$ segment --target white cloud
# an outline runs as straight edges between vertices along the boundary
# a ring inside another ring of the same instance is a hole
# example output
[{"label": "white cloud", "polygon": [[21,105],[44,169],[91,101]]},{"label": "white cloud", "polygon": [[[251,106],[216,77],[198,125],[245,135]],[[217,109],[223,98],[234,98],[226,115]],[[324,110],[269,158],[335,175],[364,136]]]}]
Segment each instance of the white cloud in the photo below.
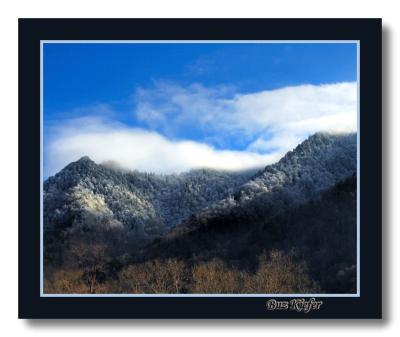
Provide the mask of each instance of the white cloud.
[{"label": "white cloud", "polygon": [[250,142],[249,150],[266,151],[278,147],[282,153],[288,150],[309,135],[318,131],[355,131],[357,123],[357,84],[352,82],[318,85],[299,85],[272,90],[246,94],[234,93],[233,88],[225,87],[206,88],[198,84],[193,84],[185,88],[168,82],[156,82],[152,89],[139,89],[136,94],[137,106],[137,117],[150,126],[167,134],[174,133],[173,128],[179,129],[187,125],[196,126],[210,139],[219,139],[222,144],[221,138],[240,137]]},{"label": "white cloud", "polygon": [[[97,162],[113,160],[128,168],[161,173],[182,172],[193,168],[206,167],[221,169],[242,169],[258,166],[264,166],[278,159],[311,134],[320,131],[347,132],[356,130],[357,120],[357,90],[356,83],[342,83],[319,85],[302,85],[261,92],[244,94],[236,93],[234,88],[223,86],[207,88],[199,84],[194,84],[184,87],[168,82],[155,82],[154,88],[148,89],[141,88],[136,91],[136,118],[155,131],[134,128],[112,121],[109,116],[78,118],[51,127],[46,143],[45,158],[46,176],[54,174],[70,162],[87,155]],[[204,143],[186,140],[175,141],[170,139],[185,139],[191,136],[184,133],[187,128],[194,129],[202,134]],[[243,151],[232,150],[233,142],[242,143]],[[209,144],[221,146],[226,150],[220,150]]]},{"label": "white cloud", "polygon": [[115,123],[109,124],[108,121],[96,118],[78,118],[52,130],[52,137],[46,149],[46,169],[45,176],[53,175],[69,163],[87,155],[96,162],[115,161],[127,168],[150,172],[161,173],[183,172],[195,168],[207,168],[238,170],[255,167],[260,167],[279,159],[279,154],[275,153],[262,155],[257,153],[225,150],[217,150],[207,144],[191,141],[171,141],[156,132],[151,132],[137,128],[131,128]]}]

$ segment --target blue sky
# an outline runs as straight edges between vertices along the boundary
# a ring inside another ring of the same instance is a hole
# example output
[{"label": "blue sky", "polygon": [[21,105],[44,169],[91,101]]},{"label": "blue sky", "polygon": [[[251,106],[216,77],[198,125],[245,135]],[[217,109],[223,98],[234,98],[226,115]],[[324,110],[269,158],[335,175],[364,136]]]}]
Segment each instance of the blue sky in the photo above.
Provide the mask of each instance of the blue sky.
[{"label": "blue sky", "polygon": [[[347,43],[287,43],[225,44],[219,43],[157,44],[90,44],[59,43],[44,45],[44,132],[45,176],[53,174],[80,155],[88,155],[100,162],[109,158],[131,168],[167,173],[205,166],[220,168],[243,168],[236,163],[245,162],[249,166],[260,165],[276,159],[311,133],[338,125],[339,129],[354,129],[357,69],[356,45]],[[96,143],[105,138],[119,148],[116,155],[115,148],[97,148]],[[164,158],[167,164],[159,164],[154,156]],[[146,153],[133,149],[139,146],[146,146]],[[198,156],[202,161],[181,158]],[[123,160],[128,155],[132,161]],[[217,157],[226,158],[220,162]]]}]

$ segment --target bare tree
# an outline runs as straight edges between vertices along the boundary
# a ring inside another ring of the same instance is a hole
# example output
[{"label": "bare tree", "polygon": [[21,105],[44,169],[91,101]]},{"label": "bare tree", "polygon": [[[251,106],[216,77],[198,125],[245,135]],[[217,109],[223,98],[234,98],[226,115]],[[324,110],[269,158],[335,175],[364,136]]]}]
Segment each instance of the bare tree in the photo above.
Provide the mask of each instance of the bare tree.
[{"label": "bare tree", "polygon": [[107,253],[107,246],[101,243],[97,243],[89,244],[80,243],[72,246],[69,252],[69,259],[72,264],[77,266],[81,270],[82,274],[82,279],[86,284],[90,293],[96,293],[96,287],[101,279],[105,276],[107,265],[110,259]]}]

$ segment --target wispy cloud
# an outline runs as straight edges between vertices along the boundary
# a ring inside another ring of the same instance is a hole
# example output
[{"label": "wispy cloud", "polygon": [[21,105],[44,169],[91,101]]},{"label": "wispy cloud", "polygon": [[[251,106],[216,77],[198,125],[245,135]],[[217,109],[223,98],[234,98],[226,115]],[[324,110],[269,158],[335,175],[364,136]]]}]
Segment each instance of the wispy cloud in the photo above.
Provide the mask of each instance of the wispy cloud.
[{"label": "wispy cloud", "polygon": [[[210,124],[214,125],[214,121],[220,116],[224,116],[230,112],[231,107],[227,97],[234,97],[234,88],[227,86],[220,86],[208,88],[200,84],[195,83],[185,87],[179,85],[172,82],[164,81],[156,81],[153,88],[137,88],[135,92],[135,103],[136,101],[135,113],[138,120],[144,122],[149,126],[160,130],[164,133],[172,129],[176,135],[180,129],[186,126],[195,126],[200,129],[204,130],[209,128]],[[217,129],[221,126],[215,125]]]},{"label": "wispy cloud", "polygon": [[241,94],[236,92],[230,87],[220,87],[208,88],[198,84],[183,87],[170,82],[155,82],[154,87],[146,89],[141,88],[136,91],[137,108],[136,112],[137,118],[154,129],[166,134],[176,134],[187,126],[195,127],[202,132],[207,139],[213,139],[217,142],[229,144],[232,139],[242,138],[250,150],[259,151],[269,151],[273,150],[286,151],[310,134],[319,131],[355,131],[357,122],[357,83],[349,82],[319,85],[301,85],[254,93]]},{"label": "wispy cloud", "polygon": [[199,56],[196,60],[190,63],[186,66],[186,69],[189,75],[198,76],[205,75],[203,74],[208,74],[216,70],[217,70],[218,67],[215,55],[204,54]]}]

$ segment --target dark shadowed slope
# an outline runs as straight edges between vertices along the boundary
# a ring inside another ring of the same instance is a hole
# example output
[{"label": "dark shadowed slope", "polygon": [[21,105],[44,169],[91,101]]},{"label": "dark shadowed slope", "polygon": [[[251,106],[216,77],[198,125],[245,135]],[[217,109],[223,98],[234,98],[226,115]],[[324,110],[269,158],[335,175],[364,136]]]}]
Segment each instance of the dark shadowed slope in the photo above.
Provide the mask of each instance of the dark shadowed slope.
[{"label": "dark shadowed slope", "polygon": [[267,214],[260,213],[249,217],[246,209],[224,217],[218,216],[210,218],[193,218],[175,229],[170,233],[142,250],[141,255],[135,255],[134,261],[157,259],[175,258],[196,264],[200,261],[210,261],[216,258],[223,260],[228,266],[249,271],[256,270],[260,255],[276,250],[282,251],[293,256],[298,263],[305,263],[313,280],[319,284],[321,291],[328,293],[335,292],[339,293],[355,291],[356,279],[356,176],[353,175],[324,192],[319,196],[297,207],[287,209],[271,217]]}]

